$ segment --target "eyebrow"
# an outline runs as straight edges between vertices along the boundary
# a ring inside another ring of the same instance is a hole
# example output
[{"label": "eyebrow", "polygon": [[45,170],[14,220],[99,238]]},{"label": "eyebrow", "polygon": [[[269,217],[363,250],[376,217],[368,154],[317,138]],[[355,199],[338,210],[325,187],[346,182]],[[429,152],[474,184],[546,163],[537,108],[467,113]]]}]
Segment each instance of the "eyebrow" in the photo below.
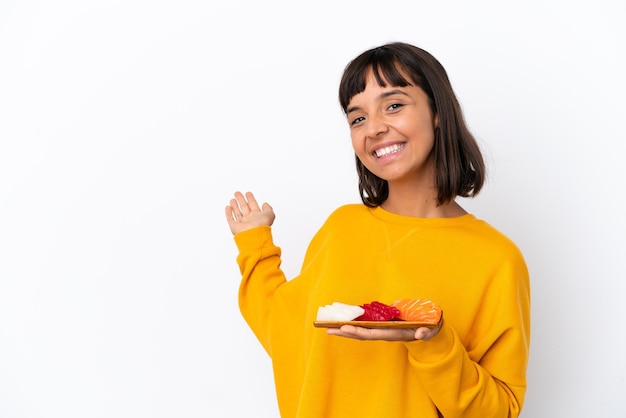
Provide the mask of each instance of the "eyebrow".
[{"label": "eyebrow", "polygon": [[[408,96],[408,94],[401,90],[396,89],[387,91],[381,93],[378,97],[379,100],[398,94]],[[360,109],[358,106],[347,107],[346,112],[347,114]]]}]

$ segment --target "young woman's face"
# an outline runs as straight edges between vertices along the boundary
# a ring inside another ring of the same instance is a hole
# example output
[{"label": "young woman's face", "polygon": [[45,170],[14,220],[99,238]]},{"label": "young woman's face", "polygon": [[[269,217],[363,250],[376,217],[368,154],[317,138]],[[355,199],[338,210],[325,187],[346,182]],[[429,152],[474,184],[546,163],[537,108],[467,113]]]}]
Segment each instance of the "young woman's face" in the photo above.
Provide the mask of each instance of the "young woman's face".
[{"label": "young woman's face", "polygon": [[351,132],[352,145],[357,156],[367,169],[377,176],[389,182],[390,188],[394,182],[433,182],[434,166],[430,157],[434,142],[434,129],[436,125],[436,119],[430,108],[427,95],[421,88],[413,86],[397,87],[389,85],[380,88],[371,70],[366,80],[366,87],[364,91],[354,96],[347,107],[347,116]]}]

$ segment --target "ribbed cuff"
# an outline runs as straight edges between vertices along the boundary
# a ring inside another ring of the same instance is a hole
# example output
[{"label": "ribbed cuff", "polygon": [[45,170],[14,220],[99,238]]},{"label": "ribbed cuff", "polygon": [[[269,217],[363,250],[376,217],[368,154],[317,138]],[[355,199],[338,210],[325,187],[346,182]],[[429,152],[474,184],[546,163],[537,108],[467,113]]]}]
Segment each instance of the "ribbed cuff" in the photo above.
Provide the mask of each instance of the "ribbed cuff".
[{"label": "ribbed cuff", "polygon": [[240,252],[244,251],[255,250],[268,246],[274,246],[270,226],[260,226],[239,233],[234,236],[234,240]]}]

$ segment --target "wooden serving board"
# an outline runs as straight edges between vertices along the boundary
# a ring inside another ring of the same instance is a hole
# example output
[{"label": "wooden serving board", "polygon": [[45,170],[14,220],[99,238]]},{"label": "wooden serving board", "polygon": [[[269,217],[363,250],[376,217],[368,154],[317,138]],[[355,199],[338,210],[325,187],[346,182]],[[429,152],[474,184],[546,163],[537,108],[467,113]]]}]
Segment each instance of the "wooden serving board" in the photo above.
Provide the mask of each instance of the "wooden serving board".
[{"label": "wooden serving board", "polygon": [[395,321],[315,321],[313,326],[323,328],[337,328],[343,325],[352,325],[366,328],[387,329],[394,329],[417,328],[423,327],[434,328],[438,326],[438,323],[426,322]]}]

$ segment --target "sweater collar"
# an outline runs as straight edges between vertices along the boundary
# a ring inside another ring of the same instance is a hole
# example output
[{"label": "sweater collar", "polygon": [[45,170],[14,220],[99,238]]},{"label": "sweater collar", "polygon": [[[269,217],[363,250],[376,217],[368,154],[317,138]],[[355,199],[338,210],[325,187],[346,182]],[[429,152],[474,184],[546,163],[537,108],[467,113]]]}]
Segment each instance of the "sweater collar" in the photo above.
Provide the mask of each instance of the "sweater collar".
[{"label": "sweater collar", "polygon": [[420,218],[400,215],[387,211],[379,206],[374,208],[368,208],[371,214],[382,221],[399,225],[413,227],[417,226],[428,227],[445,227],[461,225],[476,221],[477,219],[474,215],[470,213],[456,217],[448,218]]}]

